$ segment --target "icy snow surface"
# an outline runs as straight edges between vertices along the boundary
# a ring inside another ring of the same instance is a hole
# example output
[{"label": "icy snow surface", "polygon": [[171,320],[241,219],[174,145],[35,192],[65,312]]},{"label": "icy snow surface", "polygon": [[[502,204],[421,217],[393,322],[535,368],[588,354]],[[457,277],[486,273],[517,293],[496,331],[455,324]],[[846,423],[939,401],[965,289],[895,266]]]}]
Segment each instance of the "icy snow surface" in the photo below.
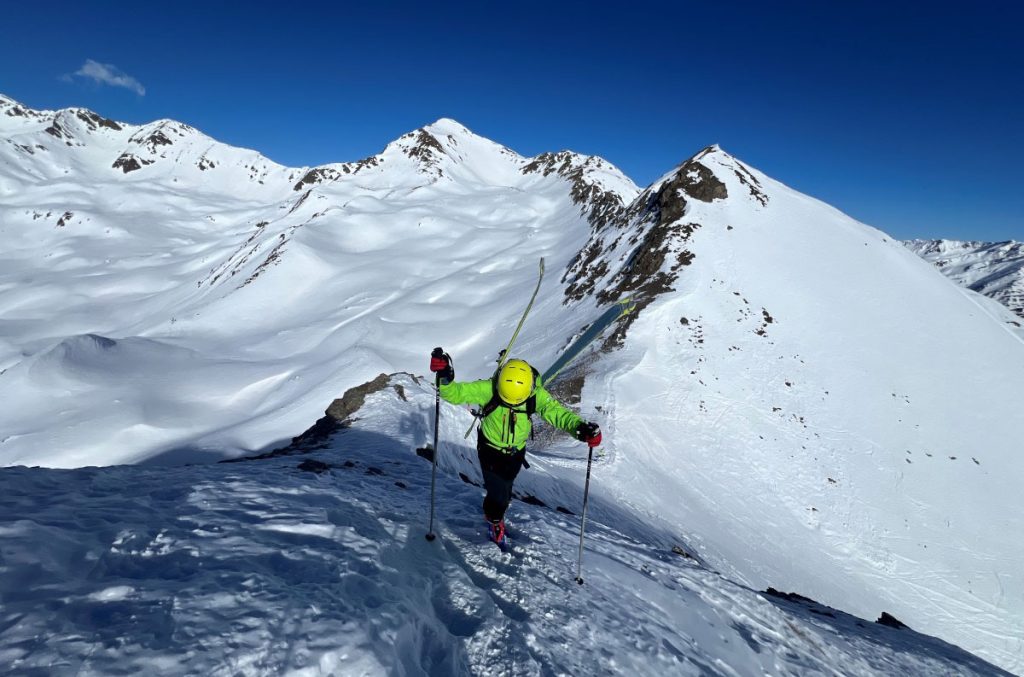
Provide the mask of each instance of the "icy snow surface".
[{"label": "icy snow surface", "polygon": [[[454,355],[459,379],[488,377],[534,285],[538,258],[546,257],[548,273],[516,352],[542,369],[603,310],[595,295],[616,285],[674,275],[629,326],[622,346],[586,357],[566,379],[581,386],[580,413],[602,424],[607,443],[593,477],[595,536],[628,551],[637,542],[664,554],[676,541],[747,600],[735,607],[758,619],[756,589],[789,589],[870,620],[886,610],[918,631],[943,638],[1007,669],[1024,672],[1024,509],[1019,403],[1024,400],[1024,340],[1004,307],[954,285],[896,241],[762,175],[713,147],[642,192],[605,161],[566,153],[525,158],[446,119],[404,136],[370,159],[316,168],[285,168],[171,120],[130,127],[84,111],[34,112],[4,98],[0,107],[0,464],[72,468],[125,463],[174,466],[273,449],[307,428],[339,394],[384,372],[422,373],[431,347],[442,345]],[[206,472],[220,491],[250,491],[282,513],[322,509],[343,471],[314,480],[268,460],[279,475],[248,476],[243,465],[73,471],[6,469],[2,529],[37,542],[0,551],[12,575],[29,576],[33,559],[52,557],[52,572],[100,559],[124,530],[128,552],[203,552],[209,541],[179,531],[171,544],[147,523],[184,519]],[[790,637],[763,655],[732,637],[728,649],[709,649],[679,600],[659,588],[639,593],[693,638],[692,652],[667,634],[631,640],[635,657],[618,644],[617,659],[664,667],[647,649],[661,637],[692,660],[712,660],[721,673],[800,672],[797,662],[769,670],[761,661],[792,650]],[[585,461],[570,438],[542,430],[518,487],[554,506],[578,506]],[[49,582],[18,579],[23,606],[11,612],[3,593],[0,648],[6,650],[48,624],[45,608],[73,598]],[[542,589],[550,567],[571,568],[573,521],[521,505],[520,532],[563,554],[515,580]],[[235,511],[217,516],[226,541],[273,550],[274,508],[248,517],[224,495]],[[128,604],[143,588],[100,567],[80,592],[87,603]],[[410,480],[408,494],[386,481],[365,498],[375,510],[424,510]],[[441,522],[450,539],[475,540],[477,490],[458,487],[464,522]],[[232,649],[209,640],[169,671],[209,669]],[[393,430],[382,420],[364,431],[403,440],[402,453],[426,439],[421,424]],[[166,574],[182,606],[203,577],[173,568]],[[459,447],[470,418],[447,405],[447,445]],[[161,639],[137,640],[144,650],[191,642],[174,621]],[[429,653],[439,626],[424,622],[402,636]],[[388,412],[418,420],[432,410],[432,401],[395,404]],[[296,548],[334,528],[303,516]],[[67,631],[79,643],[94,607],[86,605]],[[870,659],[868,649],[814,669],[825,672]],[[846,621],[828,636],[837,645],[860,640]],[[264,673],[298,665],[275,657],[267,666],[222,668]],[[275,582],[275,605],[303,604]],[[10,660],[45,660],[22,648]],[[643,626],[627,615],[613,622],[634,629]],[[656,228],[653,213],[676,216]],[[231,581],[217,595],[241,595]],[[338,568],[364,560],[339,556]],[[287,612],[269,624],[285,629]],[[460,472],[474,472],[471,453]]]},{"label": "icy snow surface", "polygon": [[[430,465],[412,453],[407,440],[428,438],[432,423],[433,389],[406,377],[396,380],[405,402],[390,388],[371,397],[360,420],[315,454],[226,464],[159,469],[120,467],[73,470],[9,469],[0,476],[3,548],[0,564],[0,669],[7,674],[95,675],[128,674],[455,675],[754,675],[995,674],[1000,671],[955,647],[907,629],[892,629],[811,603],[760,595],[672,552],[664,535],[650,527],[623,533],[596,518],[589,521],[583,587],[574,583],[579,523],[576,517],[517,501],[511,510],[512,555],[485,541],[477,489],[453,476],[460,467],[479,482],[469,446],[444,444],[438,492],[438,539],[426,542],[424,516],[429,494]],[[300,471],[297,466],[313,457],[333,467],[322,475]],[[614,518],[621,508],[599,499],[602,518]]]}]

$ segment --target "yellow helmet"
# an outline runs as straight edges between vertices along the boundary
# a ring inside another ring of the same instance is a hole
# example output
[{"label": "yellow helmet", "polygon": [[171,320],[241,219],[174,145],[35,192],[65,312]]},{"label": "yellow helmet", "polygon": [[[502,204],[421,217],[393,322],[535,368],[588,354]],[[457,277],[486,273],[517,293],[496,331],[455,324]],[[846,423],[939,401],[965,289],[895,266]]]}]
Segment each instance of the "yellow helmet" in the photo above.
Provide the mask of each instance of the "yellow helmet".
[{"label": "yellow helmet", "polygon": [[505,363],[500,370],[497,377],[497,391],[499,396],[505,403],[515,406],[525,402],[534,391],[534,370],[527,362],[517,359],[512,359]]}]

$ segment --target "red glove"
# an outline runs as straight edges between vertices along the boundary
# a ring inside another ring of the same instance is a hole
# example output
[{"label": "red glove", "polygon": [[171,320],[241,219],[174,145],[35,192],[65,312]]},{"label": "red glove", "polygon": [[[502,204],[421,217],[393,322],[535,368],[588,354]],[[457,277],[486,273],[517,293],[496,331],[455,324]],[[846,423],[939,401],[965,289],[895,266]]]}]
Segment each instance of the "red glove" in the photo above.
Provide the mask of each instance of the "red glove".
[{"label": "red glove", "polygon": [[430,368],[431,371],[437,373],[439,379],[444,383],[451,383],[454,379],[454,372],[451,357],[439,347],[434,349],[431,355]]},{"label": "red glove", "polygon": [[598,424],[591,422],[583,422],[577,427],[575,435],[578,439],[587,443],[591,447],[595,447],[600,445],[602,441],[602,435]]}]

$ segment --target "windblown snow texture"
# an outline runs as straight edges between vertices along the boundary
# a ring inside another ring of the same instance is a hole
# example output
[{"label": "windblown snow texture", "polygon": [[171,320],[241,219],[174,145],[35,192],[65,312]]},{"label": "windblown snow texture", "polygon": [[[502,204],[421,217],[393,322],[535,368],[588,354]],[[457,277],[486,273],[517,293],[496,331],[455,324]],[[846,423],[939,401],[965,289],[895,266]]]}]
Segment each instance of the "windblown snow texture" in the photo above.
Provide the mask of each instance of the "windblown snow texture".
[{"label": "windblown snow texture", "polygon": [[405,442],[429,437],[433,396],[429,384],[398,376],[386,389],[369,395],[358,422],[323,441],[320,451],[237,463],[153,469],[126,466],[72,470],[13,468],[0,474],[4,561],[0,578],[0,669],[6,674],[97,675],[113,674],[482,675],[597,674],[666,675],[805,674],[997,674],[998,669],[938,639],[856,618],[806,600],[765,595],[733,583],[669,549],[666,535],[652,528],[635,529],[631,535],[591,519],[585,563],[586,586],[574,583],[577,518],[538,505],[513,504],[516,555],[505,554],[484,540],[478,489],[454,476],[462,468],[478,481],[469,446],[443,445],[438,495],[442,519],[436,542],[425,541],[424,511],[430,484],[430,466],[414,455]]},{"label": "windblown snow texture", "polygon": [[[549,271],[515,354],[543,368],[621,296],[636,297],[637,309],[550,386],[603,428],[606,443],[593,477],[595,523],[642,544],[651,533],[672,534],[692,556],[742,588],[792,590],[866,619],[887,611],[916,630],[940,637],[1011,671],[1024,671],[1024,540],[1019,402],[1024,401],[1024,340],[1011,311],[944,278],[900,243],[774,181],[717,147],[709,147],[642,190],[602,159],[563,152],[525,158],[446,119],[410,133],[365,160],[313,168],[282,168],[253,151],[228,147],[177,121],[130,126],[85,110],[35,111],[4,97],[0,112],[0,463],[68,468],[121,463],[179,465],[271,450],[306,428],[338,394],[388,372],[422,373],[431,348],[441,344],[454,356],[459,378],[486,378],[534,286],[536,261],[543,255]],[[586,463],[577,441],[542,430],[518,487],[550,506],[575,506]],[[127,487],[176,476],[195,484],[194,469],[117,468],[69,474],[10,469],[11,483],[24,482],[20,528],[36,537],[31,487],[54,485],[53,477],[121,477]],[[80,545],[88,530],[72,525],[46,548],[80,547],[84,563],[112,544]],[[451,445],[459,445],[469,414],[447,407]],[[717,671],[758,669],[722,649]],[[35,603],[60,598],[27,581]],[[224,531],[246,533],[246,522],[225,517]],[[411,428],[380,434],[411,439]],[[17,550],[25,568],[33,551]],[[633,660],[625,647],[614,660]]]}]

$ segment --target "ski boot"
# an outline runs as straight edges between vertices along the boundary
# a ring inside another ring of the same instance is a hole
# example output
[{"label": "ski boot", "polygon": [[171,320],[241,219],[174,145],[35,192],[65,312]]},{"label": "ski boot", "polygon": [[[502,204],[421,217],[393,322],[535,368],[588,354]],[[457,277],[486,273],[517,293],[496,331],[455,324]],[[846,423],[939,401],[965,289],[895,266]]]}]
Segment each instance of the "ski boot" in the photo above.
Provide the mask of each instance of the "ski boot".
[{"label": "ski boot", "polygon": [[489,539],[503,549],[509,546],[505,531],[505,525],[504,520],[497,520],[495,521],[488,521],[488,531]]}]

